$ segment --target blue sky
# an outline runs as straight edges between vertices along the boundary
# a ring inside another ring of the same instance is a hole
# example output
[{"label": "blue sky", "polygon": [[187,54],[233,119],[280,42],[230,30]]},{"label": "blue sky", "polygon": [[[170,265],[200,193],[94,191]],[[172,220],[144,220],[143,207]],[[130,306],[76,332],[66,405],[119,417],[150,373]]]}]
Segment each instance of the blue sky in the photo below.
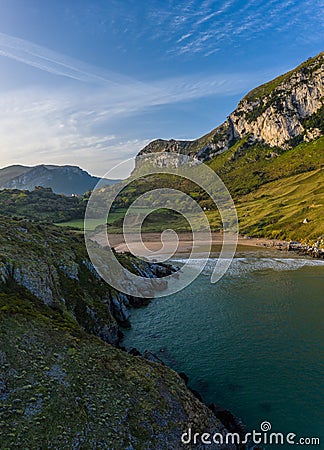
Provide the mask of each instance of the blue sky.
[{"label": "blue sky", "polygon": [[[189,0],[185,1],[157,0],[68,0],[0,0],[0,167],[15,163],[32,165],[42,163],[78,165],[96,175],[102,175],[118,163],[133,156],[149,141],[156,138],[196,138],[220,124],[248,90],[292,68],[305,59],[323,50],[323,31],[324,4],[322,0]],[[127,176],[122,170],[117,176]]]}]

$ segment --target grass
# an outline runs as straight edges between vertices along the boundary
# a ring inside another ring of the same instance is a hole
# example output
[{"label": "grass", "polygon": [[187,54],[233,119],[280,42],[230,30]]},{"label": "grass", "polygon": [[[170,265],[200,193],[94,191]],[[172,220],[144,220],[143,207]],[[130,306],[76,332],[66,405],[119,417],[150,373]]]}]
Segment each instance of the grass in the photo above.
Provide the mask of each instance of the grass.
[{"label": "grass", "polygon": [[[54,224],[60,227],[66,227],[73,228],[81,230],[84,230],[84,219],[76,219],[74,220],[68,221],[66,222],[56,223]],[[102,225],[106,222],[104,218],[100,218],[102,219],[88,219],[86,225],[87,223],[87,230],[92,231],[98,226]]]},{"label": "grass", "polygon": [[[242,233],[250,235],[284,239],[290,239],[302,241],[316,241],[319,237],[324,236],[324,169],[316,169],[318,170],[300,174],[266,184],[254,192],[240,199],[237,205],[238,214],[240,219],[240,229]],[[302,223],[306,217],[309,223]]]},{"label": "grass", "polygon": [[[324,169],[317,170],[292,176],[265,184],[251,193],[236,200],[235,203],[239,219],[240,233],[248,236],[263,237],[286,240],[295,240],[303,242],[314,243],[324,236]],[[218,211],[206,212],[213,230],[219,228],[221,223]],[[309,223],[302,223],[307,218]]]},{"label": "grass", "polygon": [[233,196],[238,197],[246,194],[258,188],[262,185],[275,180],[310,171],[315,170],[324,166],[324,136],[312,142],[300,144],[294,148],[286,151],[279,149],[272,149],[267,146],[257,145],[249,147],[245,145],[245,140],[240,141],[223,153],[212,160],[209,165],[222,179]]},{"label": "grass", "polygon": [[302,69],[308,69],[315,70],[316,67],[318,67],[317,61],[321,58],[323,59],[323,52],[318,55],[305,61],[294,69],[256,88],[251,91],[245,96],[243,100],[247,100],[251,101],[259,99],[261,97],[271,94],[280,84],[286,80],[291,77],[291,75],[298,71]]},{"label": "grass", "polygon": [[197,401],[186,388],[182,380],[169,368],[150,363],[141,358],[136,358],[84,333],[73,335],[44,316],[46,308],[34,305],[37,311],[28,316],[18,307],[24,300],[16,296],[0,294],[0,334],[1,348],[0,355],[2,368],[1,379],[3,386],[0,413],[1,449],[51,448],[130,448],[139,449],[151,447],[160,448],[161,436],[173,437],[172,449],[192,416],[199,423],[199,414],[203,422],[209,417],[206,408]]},{"label": "grass", "polygon": [[[169,210],[161,209],[154,212],[147,216],[142,225],[141,231],[145,233],[154,232],[163,232],[164,230],[171,229],[176,230],[180,232],[190,231],[191,230],[190,226],[185,218],[183,218],[179,213]],[[123,218],[120,219],[112,223],[108,228],[109,233],[113,233],[118,234],[123,233]],[[129,232],[137,230],[139,223],[138,217],[134,216],[133,222],[130,226]],[[193,220],[195,219],[193,216]]]},{"label": "grass", "polygon": [[[107,223],[111,226],[112,231],[115,227],[119,228],[122,220],[124,217],[127,210],[126,208],[118,208],[110,213],[107,221],[106,218],[101,218],[87,219],[86,224],[86,231],[93,231],[98,227]],[[84,230],[85,223],[83,218],[79,218],[81,219],[77,219],[64,222],[55,223],[55,226],[72,228],[80,230]],[[135,208],[139,213],[148,211],[148,208]]]}]

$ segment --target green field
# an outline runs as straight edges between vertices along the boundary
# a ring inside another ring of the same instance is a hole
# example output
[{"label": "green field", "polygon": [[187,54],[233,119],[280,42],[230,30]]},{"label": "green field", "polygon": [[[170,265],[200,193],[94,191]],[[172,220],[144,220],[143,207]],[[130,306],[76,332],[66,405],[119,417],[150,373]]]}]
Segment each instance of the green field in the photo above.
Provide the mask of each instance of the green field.
[{"label": "green field", "polygon": [[[77,219],[69,221],[54,224],[61,227],[68,227],[75,228],[81,230],[85,229],[84,228],[84,219]],[[95,229],[96,227],[105,223],[105,219],[103,218],[101,219],[89,219],[87,222],[87,230],[91,231]]]},{"label": "green field", "polygon": [[[168,210],[160,210],[149,215],[145,220],[142,230],[145,232],[161,232],[168,228],[171,228],[180,231],[189,231],[190,228],[186,221],[176,213]],[[108,224],[109,232],[117,234],[123,232],[123,221],[126,210],[123,207],[110,214],[107,222]],[[84,230],[84,219],[78,219],[54,224],[61,227],[67,227],[80,230]],[[105,218],[101,218],[97,219],[87,219],[87,231],[94,231],[97,227],[106,223]],[[151,210],[149,208],[137,208],[138,212],[144,213]],[[134,226],[136,226],[137,221],[136,215],[134,218]]]},{"label": "green field", "polygon": [[[240,199],[236,204],[240,221],[240,230],[244,234],[274,238],[298,240],[303,241],[315,241],[324,237],[324,169],[320,169],[310,172],[304,173],[275,181],[267,184],[255,191]],[[308,219],[308,223],[303,223],[304,219]]]}]

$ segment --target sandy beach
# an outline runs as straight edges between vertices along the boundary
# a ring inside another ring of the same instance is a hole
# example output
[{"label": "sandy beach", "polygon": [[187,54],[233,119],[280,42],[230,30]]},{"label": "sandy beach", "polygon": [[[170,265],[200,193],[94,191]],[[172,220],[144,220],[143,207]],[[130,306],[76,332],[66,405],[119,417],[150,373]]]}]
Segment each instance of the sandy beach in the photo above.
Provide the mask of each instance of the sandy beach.
[{"label": "sandy beach", "polygon": [[[164,245],[162,245],[161,238],[161,234],[157,233],[142,233],[142,239],[143,243],[137,238],[131,235],[127,235],[127,244],[125,241],[125,237],[121,234],[109,234],[109,245],[118,252],[125,252],[130,251],[133,253],[142,253],[144,247],[143,242],[149,254],[151,252],[156,252],[160,254],[166,254],[173,250],[178,254],[185,253],[190,253],[193,247],[192,237],[191,233],[178,233],[178,240],[169,238],[164,241]],[[237,245],[269,247],[277,248],[285,245],[284,241],[267,239],[265,238],[251,238],[244,236],[239,236]],[[197,239],[195,239],[195,249],[199,249],[203,252],[209,243],[205,238],[198,235]],[[98,243],[103,246],[107,246],[107,238],[105,232],[101,231],[92,238]],[[212,246],[219,247],[223,244],[223,237],[222,233],[212,233]]]}]

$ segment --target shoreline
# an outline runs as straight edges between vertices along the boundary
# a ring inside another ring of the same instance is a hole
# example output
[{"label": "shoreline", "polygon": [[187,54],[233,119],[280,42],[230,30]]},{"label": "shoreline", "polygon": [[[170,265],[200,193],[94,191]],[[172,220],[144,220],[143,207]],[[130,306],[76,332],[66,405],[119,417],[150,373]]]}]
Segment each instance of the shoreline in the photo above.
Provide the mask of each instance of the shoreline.
[{"label": "shoreline", "polygon": [[[103,247],[109,245],[118,253],[130,252],[139,257],[143,256],[146,257],[164,255],[170,254],[174,255],[187,254],[194,250],[196,254],[200,251],[204,256],[209,248],[209,241],[205,239],[205,234],[202,238],[198,236],[193,246],[192,233],[186,232],[177,234],[178,240],[168,238],[161,242],[161,234],[156,232],[144,233],[141,234],[142,243],[138,236],[128,235],[126,244],[124,235],[120,234],[108,234],[109,243],[107,240],[107,236],[104,231],[100,231],[93,236],[93,240]],[[237,241],[237,246],[245,246],[261,248],[273,249],[305,255],[314,258],[324,259],[324,249],[319,247],[318,244],[312,245],[304,244],[294,241],[287,241],[262,237],[252,237],[239,235]],[[211,232],[212,239],[211,246],[217,247],[221,248],[223,241],[223,235],[219,232]],[[225,245],[235,245],[235,239],[229,239]]]},{"label": "shoreline", "polygon": [[[151,232],[149,233],[142,233],[142,242],[136,237],[129,235],[129,241],[133,251],[140,251],[143,247],[143,243],[149,251],[163,254],[168,252],[176,246],[175,253],[176,254],[190,253],[193,247],[192,234],[187,232],[178,234],[178,243],[174,240],[166,240],[162,247],[161,234]],[[283,249],[287,249],[288,243],[284,241],[275,239],[262,238],[242,236],[240,235],[237,241],[237,245]],[[124,235],[120,234],[108,234],[109,244],[117,253],[128,252],[130,251],[129,245],[125,241]],[[106,233],[102,231],[95,234],[93,238],[96,242],[102,246],[108,245]],[[223,242],[223,234],[218,232],[212,232],[212,246],[221,246]],[[209,242],[198,236],[198,239],[196,239],[194,248],[203,250],[203,248],[208,246]],[[236,240],[229,240],[228,244],[232,245]]]}]

